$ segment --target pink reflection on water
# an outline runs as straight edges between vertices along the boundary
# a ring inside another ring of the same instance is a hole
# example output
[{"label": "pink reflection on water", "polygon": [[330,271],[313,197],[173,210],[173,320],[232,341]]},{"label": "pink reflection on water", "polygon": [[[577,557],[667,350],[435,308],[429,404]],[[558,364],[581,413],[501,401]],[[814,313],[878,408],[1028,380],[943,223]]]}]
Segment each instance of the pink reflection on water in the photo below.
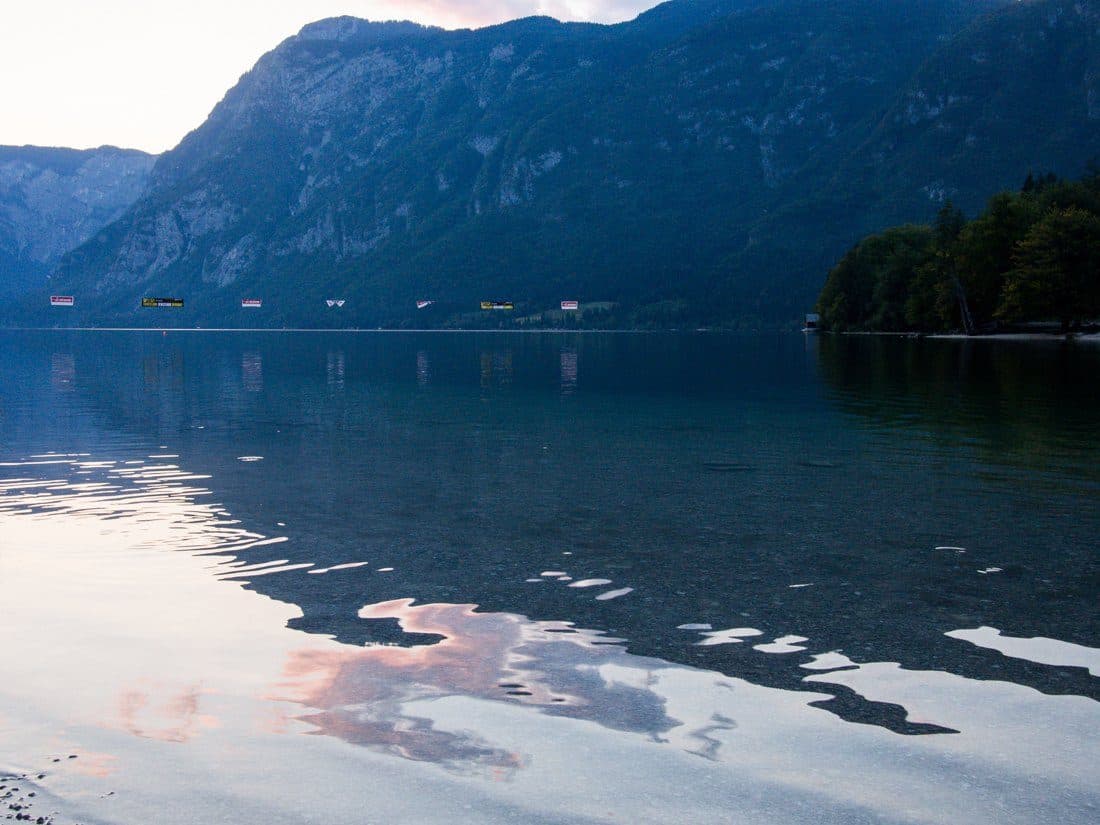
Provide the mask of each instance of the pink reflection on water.
[{"label": "pink reflection on water", "polygon": [[72,762],[69,768],[79,774],[99,778],[106,778],[112,776],[117,770],[118,757],[113,754],[81,750],[79,759]]},{"label": "pink reflection on water", "polygon": [[199,685],[191,685],[178,692],[168,693],[165,686],[150,682],[138,687],[125,689],[120,692],[118,702],[118,715],[120,727],[132,735],[166,742],[183,743],[192,740],[201,730],[219,727],[220,723],[215,717],[200,712],[200,700],[203,694]]},{"label": "pink reflection on water", "polygon": [[[608,727],[657,734],[679,724],[664,713],[661,701],[651,691],[603,681],[597,667],[624,659],[625,651],[596,632],[576,630],[564,622],[536,622],[515,614],[477,612],[476,604],[415,604],[408,598],[368,605],[358,612],[366,620],[396,619],[405,633],[439,635],[440,642],[416,646],[376,645],[363,648],[309,649],[292,652],[286,666],[279,697],[317,710],[300,718],[314,726],[317,733],[335,736],[351,743],[379,748],[415,761],[430,761],[463,768],[490,767],[509,771],[523,766],[523,756],[491,746],[469,731],[451,732],[435,729],[433,721],[416,716],[407,703],[457,695],[490,701],[520,702],[559,715],[591,720]],[[629,697],[631,711],[622,711],[624,695]]]}]

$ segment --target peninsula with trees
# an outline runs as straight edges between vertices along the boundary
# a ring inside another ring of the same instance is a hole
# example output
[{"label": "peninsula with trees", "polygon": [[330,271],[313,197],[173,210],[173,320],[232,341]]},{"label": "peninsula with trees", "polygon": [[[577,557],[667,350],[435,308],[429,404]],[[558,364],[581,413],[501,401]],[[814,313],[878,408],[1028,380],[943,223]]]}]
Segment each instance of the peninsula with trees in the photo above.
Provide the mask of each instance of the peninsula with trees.
[{"label": "peninsula with trees", "polygon": [[1094,167],[1078,181],[1061,180],[1052,174],[1028,175],[1020,191],[995,194],[981,213],[970,221],[948,202],[931,225],[905,224],[866,237],[849,250],[830,272],[816,304],[824,330],[851,332],[990,333],[1032,329],[1043,323],[1063,333],[1094,326],[1100,317],[1100,170]]}]

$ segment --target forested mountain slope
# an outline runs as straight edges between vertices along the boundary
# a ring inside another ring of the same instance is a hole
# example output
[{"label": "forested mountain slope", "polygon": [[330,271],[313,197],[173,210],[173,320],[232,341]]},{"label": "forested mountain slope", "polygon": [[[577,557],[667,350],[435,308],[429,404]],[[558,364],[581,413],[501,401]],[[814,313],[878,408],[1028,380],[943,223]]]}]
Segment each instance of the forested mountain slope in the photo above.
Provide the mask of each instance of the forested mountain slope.
[{"label": "forested mountain slope", "polygon": [[[567,24],[536,17],[470,32],[340,18],[310,25],[258,61],[199,128],[158,161],[145,197],[64,260],[47,288],[80,295],[70,321],[207,325],[426,326],[479,323],[479,299],[513,299],[520,317],[555,306],[562,297],[616,304],[599,322],[620,326],[782,323],[811,306],[827,269],[857,237],[898,220],[929,220],[947,197],[974,211],[996,190],[1018,184],[1031,167],[1075,176],[1100,150],[1100,122],[1095,92],[1096,3],[1053,0],[1022,4],[960,0],[764,0],[745,2],[674,0],[628,23],[612,26]],[[185,309],[151,316],[137,307],[142,295],[184,296]],[[263,298],[262,310],[240,310],[241,297]],[[347,301],[337,312],[324,303],[335,296]],[[419,297],[437,302],[416,311]]]}]

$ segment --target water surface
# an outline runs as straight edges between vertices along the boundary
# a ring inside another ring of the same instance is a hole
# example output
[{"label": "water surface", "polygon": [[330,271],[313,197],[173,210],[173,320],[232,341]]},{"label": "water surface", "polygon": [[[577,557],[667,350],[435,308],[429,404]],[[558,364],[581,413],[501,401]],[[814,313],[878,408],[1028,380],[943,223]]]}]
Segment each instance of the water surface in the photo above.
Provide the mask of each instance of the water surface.
[{"label": "water surface", "polygon": [[624,334],[77,332],[0,332],[0,663],[0,762],[36,816],[59,809],[59,821],[188,822],[215,815],[246,822],[616,821],[1093,822],[1098,815],[1100,629],[1096,615],[1100,402],[1093,392],[1100,348],[1057,344]]}]

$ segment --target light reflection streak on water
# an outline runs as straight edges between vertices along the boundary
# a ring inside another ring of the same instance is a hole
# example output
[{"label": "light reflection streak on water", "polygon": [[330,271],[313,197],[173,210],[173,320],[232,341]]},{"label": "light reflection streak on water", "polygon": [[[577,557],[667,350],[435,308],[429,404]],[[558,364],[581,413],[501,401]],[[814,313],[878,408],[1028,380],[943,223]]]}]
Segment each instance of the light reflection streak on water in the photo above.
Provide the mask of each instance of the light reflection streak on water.
[{"label": "light reflection streak on water", "polygon": [[[276,626],[297,612],[236,588],[190,574],[177,563],[170,578],[151,558],[227,555],[213,570],[221,578],[287,570],[289,558],[251,564],[232,555],[284,538],[270,538],[238,526],[218,504],[197,501],[210,491],[181,483],[196,478],[173,465],[147,465],[122,472],[104,461],[99,481],[17,477],[0,482],[0,520],[19,531],[5,536],[16,547],[65,545],[52,572],[47,558],[29,559],[32,574],[60,576],[54,610],[106,628],[111,646],[80,652],[89,676],[114,710],[96,720],[94,703],[81,697],[73,713],[92,713],[84,722],[122,729],[134,737],[197,746],[210,731],[241,724],[217,708],[216,696],[244,695],[270,732],[298,731],[297,719],[321,734],[392,756],[515,781],[554,754],[556,726],[571,720],[596,726],[610,736],[625,734],[729,767],[728,780],[772,783],[835,802],[850,798],[881,812],[904,808],[915,821],[946,821],[943,811],[964,818],[990,814],[1008,801],[1028,820],[1046,819],[1047,806],[1065,804],[1062,821],[1087,821],[1086,807],[1097,802],[1092,766],[1099,762],[1100,705],[1080,696],[1049,696],[1011,683],[978,681],[940,672],[907,670],[892,663],[860,663],[834,651],[818,655],[808,684],[842,684],[872,700],[904,705],[912,721],[954,727],[959,735],[903,738],[871,726],[852,725],[811,706],[830,694],[774,690],[739,679],[631,654],[599,631],[458,604],[416,604],[409,598],[369,604],[358,612],[363,621],[396,620],[406,633],[438,636],[435,645],[354,647]],[[536,739],[518,742],[486,715],[456,726],[445,700],[517,706],[543,717]],[[41,692],[69,683],[63,670],[13,676]],[[752,627],[695,635],[732,641],[763,634]],[[72,623],[56,622],[43,638],[56,645],[68,639]],[[93,594],[115,605],[111,610],[65,599]],[[195,603],[188,608],[170,601],[174,592]],[[955,780],[959,764],[964,765],[968,785]],[[113,533],[96,537],[87,528],[98,525]],[[145,647],[172,648],[149,657]],[[49,609],[34,617],[47,624]]]},{"label": "light reflection streak on water", "polygon": [[[118,467],[115,462],[80,462],[61,459],[47,463],[104,471],[105,479],[98,481],[38,480],[14,477],[0,482],[3,509],[32,515],[36,520],[54,518],[65,514],[88,516],[104,520],[133,519],[164,525],[166,531],[156,540],[164,542],[164,549],[198,553],[237,553],[259,546],[286,541],[285,537],[269,537],[234,526],[236,522],[223,516],[219,504],[200,504],[193,499],[211,494],[207,489],[182,483],[210,479],[209,475],[187,473],[174,464],[158,464]],[[34,466],[42,462],[8,462],[9,467]]]}]

